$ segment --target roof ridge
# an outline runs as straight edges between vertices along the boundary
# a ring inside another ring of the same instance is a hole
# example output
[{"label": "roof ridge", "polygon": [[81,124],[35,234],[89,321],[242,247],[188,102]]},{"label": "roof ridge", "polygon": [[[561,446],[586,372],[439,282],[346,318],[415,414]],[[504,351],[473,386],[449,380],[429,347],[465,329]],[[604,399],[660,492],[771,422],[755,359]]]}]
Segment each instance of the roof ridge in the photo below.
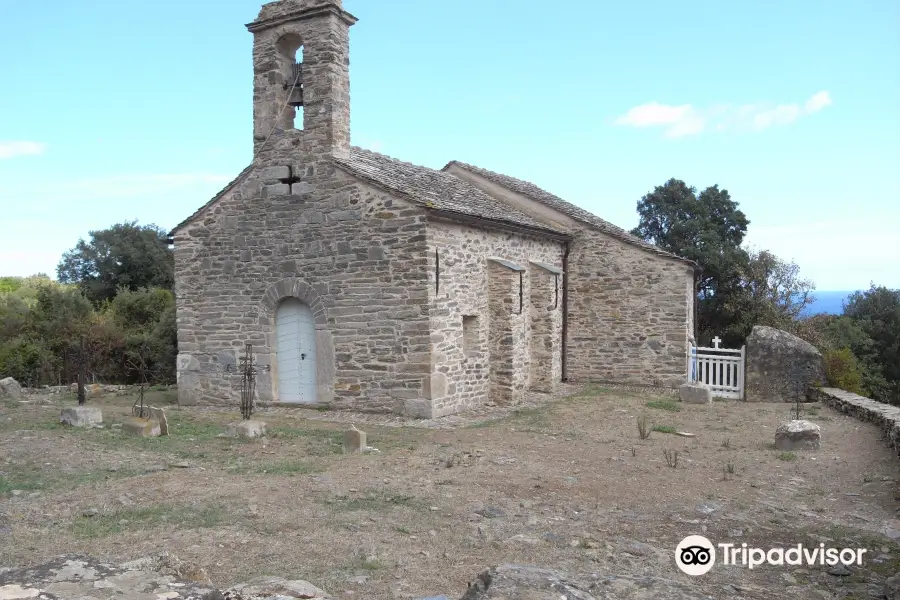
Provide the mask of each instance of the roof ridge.
[{"label": "roof ridge", "polygon": [[559,211],[576,220],[592,226],[605,233],[623,241],[655,253],[659,255],[689,263],[696,266],[696,262],[664,250],[632,234],[626,230],[538,186],[531,182],[456,160],[451,160],[441,170],[445,172],[450,167],[454,165],[483,177],[491,182],[506,188]]}]

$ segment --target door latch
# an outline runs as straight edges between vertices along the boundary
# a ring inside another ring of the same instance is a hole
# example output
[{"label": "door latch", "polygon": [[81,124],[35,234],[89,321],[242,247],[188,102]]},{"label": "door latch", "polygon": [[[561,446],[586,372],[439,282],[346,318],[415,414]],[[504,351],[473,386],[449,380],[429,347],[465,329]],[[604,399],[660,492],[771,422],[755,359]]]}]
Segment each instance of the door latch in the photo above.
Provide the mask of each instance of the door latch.
[{"label": "door latch", "polygon": [[305,353],[301,353],[301,360],[305,360],[306,355]]}]

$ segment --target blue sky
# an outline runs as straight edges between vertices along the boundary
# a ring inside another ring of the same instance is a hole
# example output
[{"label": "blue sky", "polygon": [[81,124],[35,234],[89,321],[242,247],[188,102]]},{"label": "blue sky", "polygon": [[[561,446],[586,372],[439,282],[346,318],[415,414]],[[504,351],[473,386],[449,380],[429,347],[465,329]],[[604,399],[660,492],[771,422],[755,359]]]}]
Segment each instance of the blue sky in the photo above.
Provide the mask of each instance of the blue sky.
[{"label": "blue sky", "polygon": [[[530,0],[369,0],[345,0],[345,7],[361,20],[351,30],[352,143],[437,169],[453,158],[527,179],[625,228],[636,225],[636,201],[672,176],[701,188],[717,183],[728,190],[750,218],[748,242],[795,261],[820,290],[859,289],[873,282],[900,289],[900,37],[900,4],[894,0],[849,1],[629,2],[574,0],[558,7]],[[253,0],[54,0],[53,4],[0,0],[0,82],[0,202],[5,233],[0,240],[0,275],[54,274],[60,255],[92,230],[130,219],[171,228],[207,200],[248,163],[251,156],[251,36],[243,26],[257,15],[260,3]]]}]

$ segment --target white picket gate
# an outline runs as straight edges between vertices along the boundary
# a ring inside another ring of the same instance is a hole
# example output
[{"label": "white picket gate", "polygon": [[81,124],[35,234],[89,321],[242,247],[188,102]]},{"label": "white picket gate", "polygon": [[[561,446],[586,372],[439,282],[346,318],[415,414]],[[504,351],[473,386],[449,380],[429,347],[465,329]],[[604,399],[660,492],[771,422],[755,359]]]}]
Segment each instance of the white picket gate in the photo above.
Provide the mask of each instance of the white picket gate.
[{"label": "white picket gate", "polygon": [[719,348],[720,339],[716,336],[712,341],[715,347],[696,347],[691,344],[687,375],[689,381],[699,381],[709,385],[714,396],[723,398],[744,399],[745,346],[738,349],[729,349]]}]

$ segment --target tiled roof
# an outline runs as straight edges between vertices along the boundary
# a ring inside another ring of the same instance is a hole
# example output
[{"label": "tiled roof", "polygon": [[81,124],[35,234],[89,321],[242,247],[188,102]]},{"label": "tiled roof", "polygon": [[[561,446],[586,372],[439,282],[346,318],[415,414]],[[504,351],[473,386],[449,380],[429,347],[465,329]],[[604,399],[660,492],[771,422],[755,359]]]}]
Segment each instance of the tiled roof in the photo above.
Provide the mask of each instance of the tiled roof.
[{"label": "tiled roof", "polygon": [[504,175],[475,166],[457,161],[452,161],[444,167],[444,171],[454,165],[471,172],[489,181],[535,201],[555,209],[571,218],[594,227],[600,231],[623,241],[643,248],[658,255],[676,259],[695,265],[694,262],[663,250],[641,239],[581,208],[562,199],[555,195],[540,188],[529,182]]},{"label": "tiled roof", "polygon": [[[455,165],[519,194],[546,205],[576,220],[592,226],[606,234],[659,255],[695,264],[648,243],[618,227],[528,182],[453,160],[440,171],[402,161],[358,147],[351,147],[349,158],[332,158],[334,162],[358,177],[390,190],[425,208],[494,222],[514,225],[558,235],[567,235],[571,232],[546,224],[483,191],[475,185],[446,171],[450,166]],[[214,197],[173,229],[173,233],[188,223],[226,194],[252,170],[252,165],[246,168]]]},{"label": "tiled roof", "polygon": [[368,150],[352,147],[349,158],[333,159],[338,164],[357,176],[391,190],[424,207],[503,223],[508,223],[565,235],[569,233],[543,223],[489,195],[474,185],[449,173],[405,162]]}]

